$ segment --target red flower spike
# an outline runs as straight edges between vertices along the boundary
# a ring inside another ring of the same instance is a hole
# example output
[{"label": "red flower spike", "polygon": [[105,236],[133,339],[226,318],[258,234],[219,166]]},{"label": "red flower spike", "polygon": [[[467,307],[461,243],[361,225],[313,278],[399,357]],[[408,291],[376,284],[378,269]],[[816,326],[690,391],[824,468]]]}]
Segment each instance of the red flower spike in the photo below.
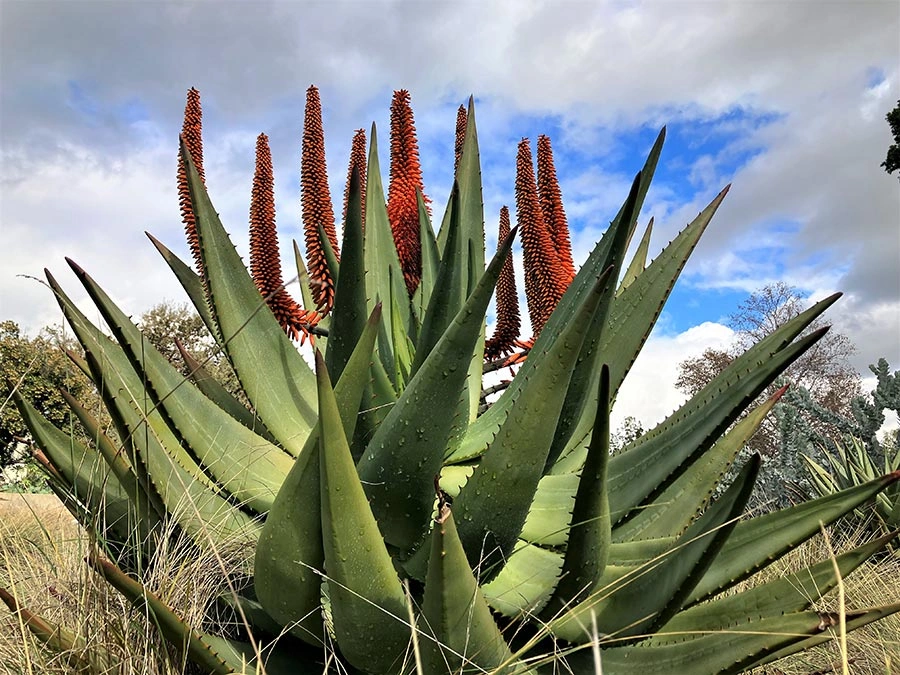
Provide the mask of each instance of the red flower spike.
[{"label": "red flower spike", "polygon": [[339,261],[339,254],[334,215],[327,174],[321,104],[317,88],[311,85],[307,91],[301,159],[301,201],[308,266],[313,296],[318,308],[326,313],[331,309],[334,297],[334,282],[330,276],[326,259],[319,240],[318,227],[322,226]]},{"label": "red flower spike", "polygon": [[[199,91],[192,87],[188,92],[181,135],[195,165],[201,179],[205,183],[205,176],[203,166],[202,131],[202,114]],[[196,229],[196,221],[192,207],[188,185],[186,167],[179,152],[177,175],[177,180],[180,210],[185,229],[185,233],[198,274],[204,276],[199,240]]]},{"label": "red flower spike", "polygon": [[517,215],[523,250],[525,273],[525,292],[534,338],[538,335],[566,289],[565,275],[561,273],[552,239],[544,221],[536,184],[529,139],[525,138],[519,145],[515,188],[516,192]]},{"label": "red flower spike", "polygon": [[318,322],[318,314],[302,309],[284,288],[275,220],[274,195],[274,181],[270,149],[266,134],[260,134],[257,139],[256,154],[256,164],[250,206],[250,264],[252,277],[262,296],[282,327],[293,340],[300,339],[301,343],[308,337],[313,340],[309,329]]},{"label": "red flower spike", "polygon": [[546,135],[539,135],[537,147],[537,185],[544,221],[552,239],[557,256],[558,274],[563,278],[565,289],[570,284],[576,273],[574,266],[566,215],[563,207],[560,189],[555,168],[550,140]]},{"label": "red flower spike", "polygon": [[416,190],[421,190],[426,203],[430,201],[424,194],[423,182],[413,115],[410,103],[410,93],[405,90],[394,91],[390,112],[391,130],[390,134],[391,144],[390,179],[388,193],[387,212],[408,292],[411,297],[421,280],[421,247],[418,208]]},{"label": "red flower spike", "polygon": [[[494,360],[511,353],[514,349],[521,329],[517,294],[511,253],[504,262],[496,287],[497,322],[492,336],[485,344],[485,359]],[[503,206],[500,211],[498,248],[510,233],[510,219],[508,207]]]},{"label": "red flower spike", "polygon": [[467,109],[462,105],[460,105],[457,112],[457,116],[455,136],[455,161],[454,172],[458,171],[459,164],[461,159],[465,138],[465,134],[467,126]]},{"label": "red flower spike", "polygon": [[366,137],[364,128],[356,131],[352,141],[347,178],[344,194],[343,218],[346,219],[349,196],[350,183],[354,167],[358,170],[360,179],[361,193],[361,208],[363,232],[365,231],[367,156],[366,158]]}]

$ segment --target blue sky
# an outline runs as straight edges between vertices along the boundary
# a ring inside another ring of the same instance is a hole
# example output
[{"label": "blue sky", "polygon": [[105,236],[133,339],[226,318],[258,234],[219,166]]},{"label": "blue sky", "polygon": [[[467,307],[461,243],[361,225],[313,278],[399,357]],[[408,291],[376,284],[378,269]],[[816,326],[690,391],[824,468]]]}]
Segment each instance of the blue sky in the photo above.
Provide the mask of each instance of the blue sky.
[{"label": "blue sky", "polygon": [[529,2],[494,0],[482,3],[333,2],[229,3],[224,12],[207,3],[10,2],[0,4],[0,57],[2,61],[0,204],[0,318],[14,320],[31,332],[60,318],[47,289],[21,275],[39,276],[46,265],[83,301],[65,270],[62,256],[71,256],[100,281],[135,316],[162,299],[181,301],[181,292],[143,235],[145,229],[185,254],[174,184],[175,151],[186,89],[195,85],[203,95],[206,178],[214,201],[243,253],[255,137],[265,131],[272,142],[279,224],[286,269],[291,264],[289,240],[299,234],[299,154],[305,89],[314,82],[321,90],[333,197],[341,196],[352,131],[378,123],[382,167],[387,171],[388,109],[393,88],[409,88],[416,117],[426,187],[439,217],[451,183],[455,110],[472,93],[476,98],[489,250],[493,249],[499,205],[512,206],[516,145],[522,137],[551,136],[577,261],[582,260],[620,204],[661,126],[667,126],[667,143],[639,225],[654,217],[653,256],[729,182],[734,185],[682,277],[617,406],[616,415],[635,414],[649,425],[678,406],[680,395],[673,386],[677,361],[731,340],[726,318],[751,291],[782,279],[813,300],[840,289],[846,293],[829,318],[858,345],[858,369],[882,356],[900,368],[900,182],[879,168],[891,138],[884,116],[900,97],[900,6],[895,1],[810,3],[692,2]]}]

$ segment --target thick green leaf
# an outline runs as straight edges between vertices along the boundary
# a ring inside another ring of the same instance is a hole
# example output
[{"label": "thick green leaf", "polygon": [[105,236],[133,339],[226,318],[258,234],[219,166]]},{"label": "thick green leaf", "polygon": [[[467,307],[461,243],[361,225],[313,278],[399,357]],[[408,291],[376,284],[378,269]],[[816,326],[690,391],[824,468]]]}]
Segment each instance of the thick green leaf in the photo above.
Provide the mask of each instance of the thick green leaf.
[{"label": "thick green leaf", "polygon": [[[467,123],[463,147],[455,178],[459,188],[459,198],[458,205],[460,230],[456,242],[461,263],[460,272],[466,280],[465,291],[467,295],[473,291],[485,267],[485,247],[483,203],[480,158],[476,124],[474,98],[470,97],[468,102]],[[474,421],[477,415],[480,397],[484,343],[484,325],[470,360],[468,369],[470,386],[468,386],[468,422]],[[439,247],[442,251],[442,258],[448,255],[447,246],[442,244],[439,235]]]},{"label": "thick green leaf", "polygon": [[[629,287],[626,291],[616,297],[609,311],[608,322],[595,343],[591,343],[594,369],[600,368],[596,363],[597,355],[610,364],[611,388],[613,400],[627,373],[647,339],[683,267],[727,192],[727,187],[700,213]],[[569,426],[559,442],[565,442],[565,447],[557,449],[562,457],[585,446],[589,437],[593,414],[592,405],[583,405],[568,414]],[[629,207],[632,196],[620,212],[637,215],[635,209]],[[596,389],[596,379],[593,386],[582,389],[592,394]],[[637,188],[639,193],[646,181],[641,181]]]},{"label": "thick green leaf", "polygon": [[131,526],[135,521],[135,514],[128,495],[111,469],[97,452],[82,445],[72,434],[61,431],[43,417],[19,392],[14,390],[12,396],[24,422],[36,443],[46,454],[56,469],[60,472],[67,482],[72,496],[88,507],[93,518],[103,518],[95,526],[99,529],[109,528],[124,542],[129,535]]},{"label": "thick green leaf", "polygon": [[495,285],[515,235],[514,230],[500,248],[472,294],[415,374],[376,432],[359,463],[359,474],[387,543],[399,549],[402,554],[410,552],[424,540],[434,508],[433,478],[440,473],[442,461],[454,424],[458,422],[456,406],[447,404],[459,400],[468,373],[457,365],[465,362],[475,345]]},{"label": "thick green leaf", "polygon": [[[543,329],[528,358],[518,371],[512,383],[486,412],[470,424],[464,435],[458,439],[448,453],[448,461],[453,463],[466,461],[482,455],[493,438],[496,429],[508,415],[519,391],[529,379],[534,366],[533,362],[529,365],[531,354],[537,354],[548,344],[556,340],[560,333],[570,324],[592,290],[597,277],[608,269],[608,261],[614,240],[619,240],[623,225],[621,216],[630,202],[636,204],[649,186],[649,176],[642,171],[636,179],[637,193],[632,190],[617,217],[604,234],[580,269]],[[593,419],[594,409],[588,400],[576,401],[570,402],[585,406],[587,428],[581,436],[586,436]],[[655,161],[652,153],[645,166],[645,171],[655,167]],[[587,388],[592,398],[596,393],[596,379],[592,388]],[[658,140],[653,152],[657,155],[662,141]],[[576,468],[580,469],[583,459],[582,455]],[[599,378],[599,364],[596,372]]]},{"label": "thick green leaf", "polygon": [[580,475],[572,472],[558,475],[550,474],[543,476],[540,480],[526,518],[520,537],[524,540],[532,543],[549,546],[564,546],[568,540],[569,526],[572,519],[575,498],[580,482]]},{"label": "thick green leaf", "polygon": [[188,376],[198,389],[219,407],[243,425],[271,442],[276,442],[259,418],[231,393],[195,358],[190,354],[176,338],[175,344],[189,372]]},{"label": "thick green leaf", "polygon": [[341,272],[337,279],[334,306],[331,313],[331,321],[327,349],[325,353],[328,370],[334,378],[338,380],[364,329],[368,312],[366,308],[366,294],[361,204],[361,186],[359,172],[355,167],[350,178],[347,212],[343,229]]},{"label": "thick green leaf", "polygon": [[83,638],[70,631],[48,621],[19,604],[14,595],[0,586],[0,598],[13,614],[15,619],[27,627],[36,638],[50,650],[61,655],[66,663],[79,673],[97,675],[108,672],[118,666],[107,651],[96,645],[88,649]]},{"label": "thick green leaf", "polygon": [[413,306],[418,318],[418,325],[421,325],[433,291],[435,286],[441,261],[434,232],[425,202],[421,190],[416,190],[419,215],[422,268],[422,273],[419,285],[415,292]]},{"label": "thick green leaf", "polygon": [[622,278],[620,284],[617,294],[620,294],[626,288],[643,272],[646,267],[652,230],[654,219],[651,217],[630,264]]},{"label": "thick green leaf", "polygon": [[[367,308],[370,312],[378,302],[383,302],[389,309],[391,296],[402,298],[407,292],[387,212],[378,154],[376,129],[373,123],[370,135],[370,144],[367,168],[364,250],[367,302]],[[379,356],[386,371],[392,373],[394,368],[391,339],[393,332],[391,312],[384,312],[386,344],[379,343]],[[409,328],[409,303],[399,303],[404,332]]]},{"label": "thick green leaf", "polygon": [[[791,644],[768,654],[760,658],[748,658],[745,662],[734,668],[731,672],[740,672],[747,668],[761,666],[798,652],[807,650],[835,639],[838,630],[840,618],[834,614],[821,614],[817,613],[820,618],[820,626],[827,626],[829,630],[822,630],[808,638],[795,641]],[[900,602],[875,608],[846,611],[845,626],[848,633],[894,614],[900,611]]]},{"label": "thick green leaf", "polygon": [[696,461],[651,502],[643,505],[637,515],[615,529],[615,540],[622,542],[638,539],[657,538],[680,535],[705,507],[723,476],[756,430],[787,389],[785,386],[733,427]]},{"label": "thick green leaf", "polygon": [[610,572],[595,582],[596,594],[551,623],[550,629],[554,634],[571,642],[590,640],[594,621],[601,634],[619,637],[640,635],[666,621],[677,612],[685,598],[710,566],[715,564],[716,555],[730,535],[750,496],[760,463],[759,455],[755,455],[742,470],[731,486],[678,540],[675,546],[664,554],[636,568],[607,568]]},{"label": "thick green leaf", "polygon": [[222,342],[219,327],[214,318],[209,305],[203,280],[190,266],[185,263],[163,244],[147,231],[145,235],[149,238],[182,285],[190,300],[212,336],[216,339],[217,344],[222,347]]},{"label": "thick green leaf", "polygon": [[[284,482],[266,519],[255,552],[254,577],[256,593],[266,612],[292,631],[294,635],[308,642],[322,645],[325,638],[321,612],[321,575],[324,571],[324,551],[321,524],[319,453],[319,430],[317,425]],[[335,388],[335,397],[345,435],[353,435],[360,401],[367,382],[367,374],[374,347],[381,306],[377,305],[365,326],[356,348],[351,355]]]},{"label": "thick green leaf", "polygon": [[64,293],[50,273],[46,272],[47,278],[66,317],[83,348],[94,381],[117,427],[128,457],[142,481],[146,481],[148,492],[155,491],[166,511],[174,516],[179,525],[201,546],[224,546],[240,538],[256,538],[259,529],[251,518],[230,503],[227,495],[210,480],[182,447],[178,439],[144,391],[144,385],[123,350],[89,322]]},{"label": "thick green leaf", "polygon": [[465,553],[460,542],[449,506],[444,504],[432,530],[431,546],[420,625],[427,638],[420,642],[425,672],[482,673],[487,669],[498,675],[513,672],[515,666],[513,657],[494,620],[468,564]]},{"label": "thick green leaf", "polygon": [[299,453],[316,419],[315,381],[312,372],[269,310],[224,229],[186,148],[182,143],[182,155],[187,169],[192,207],[196,218],[198,235],[209,287],[213,314],[218,325],[229,357],[244,391],[266,426],[284,447],[295,457]]},{"label": "thick green leaf", "polygon": [[329,596],[331,603],[335,635],[342,654],[356,667],[372,672],[391,672],[401,662],[411,635],[411,630],[406,621],[407,612],[405,595],[371,510],[351,456],[329,377],[321,355],[316,351],[316,366],[319,395],[320,428],[319,453],[321,513],[325,563]]},{"label": "thick green leaf", "polygon": [[503,568],[495,578],[480,588],[491,608],[506,616],[514,618],[521,618],[535,614],[548,601],[560,573],[563,561],[561,554],[520,540]]},{"label": "thick green leaf", "polygon": [[61,394],[69,407],[79,420],[87,435],[93,442],[98,452],[112,471],[123,491],[128,497],[134,507],[137,520],[138,535],[142,541],[149,540],[149,534],[158,527],[164,512],[154,500],[155,492],[148,493],[135,470],[127,458],[124,452],[120,452],[111,439],[103,431],[98,421],[72,396],[62,389]]},{"label": "thick green leaf", "polygon": [[[707,451],[734,421],[750,401],[754,399],[785,369],[823,336],[827,329],[822,329],[773,354],[753,367],[730,372],[730,379],[720,383],[716,390],[706,388],[691,399],[651,433],[644,435],[637,443],[610,459],[610,503],[614,523],[621,523],[625,517],[638,515],[642,504],[651,502],[695,462],[701,460]],[[614,527],[614,540],[620,540]]]},{"label": "thick green leaf", "polygon": [[[608,317],[615,298],[615,281],[612,282],[603,301],[605,311],[597,313],[593,318],[579,357],[579,366],[572,375],[564,403],[557,422],[552,444],[545,463],[545,474],[552,468],[574,434],[585,436],[584,430],[593,425],[597,403],[596,397],[599,385],[601,366],[609,357],[599,349],[608,326]],[[628,197],[619,215],[618,222],[612,225],[607,253],[603,268],[613,268],[613,281],[617,277],[623,263],[627,247],[627,238],[630,231],[629,225],[636,220],[640,206],[638,200],[642,185],[645,181],[642,173],[638,173],[634,180]]]},{"label": "thick green leaf", "polygon": [[302,307],[308,310],[314,310],[316,306],[313,297],[310,286],[310,278],[304,262],[302,253],[295,239],[292,243],[294,253],[295,263],[297,270],[302,302]]},{"label": "thick green leaf", "polygon": [[605,364],[601,371],[596,417],[592,438],[576,494],[561,576],[553,595],[542,613],[544,619],[549,620],[562,611],[577,604],[593,593],[602,576],[610,555],[611,529],[607,479],[610,425],[609,417],[610,401],[609,369]]},{"label": "thick green leaf", "polygon": [[92,278],[69,259],[70,265],[85,287],[119,342],[124,348],[135,370],[142,374],[144,387],[179,437],[206,470],[242,503],[260,513],[267,513],[294,460],[281,449],[240,423],[205,396],[170,363],[111,300]]},{"label": "thick green leaf", "polygon": [[677,614],[657,631],[652,643],[677,642],[687,636],[720,630],[729,630],[747,621],[807,610],[816,599],[823,596],[837,585],[839,579],[835,574],[835,561],[841,578],[845,578],[874,554],[881,550],[897,536],[896,531],[836,557],[834,561],[828,559],[795,573],[777,578],[742,592],[718,597],[705,603],[697,604]]},{"label": "thick green leaf", "polygon": [[[761,663],[771,654],[786,654],[791,645],[803,644],[808,640],[819,642],[833,639],[832,629],[837,625],[837,615],[814,612],[802,612],[747,622],[731,631],[718,631],[693,637],[677,643],[659,644],[640,643],[624,646],[608,646],[601,641],[603,671],[604,675],[672,675],[708,675],[712,673],[738,673],[755,664]],[[855,628],[900,610],[900,604],[871,611],[848,611],[848,628]],[[593,660],[589,649],[565,656],[565,662],[572,673],[592,672]]]},{"label": "thick green leaf", "polygon": [[154,594],[149,591],[139,582],[131,578],[110,562],[92,557],[91,567],[119,591],[137,608],[148,612],[166,640],[181,651],[186,651],[189,658],[206,672],[225,675],[243,671],[241,661],[231,660],[233,656],[226,651],[217,651],[203,639],[202,635],[189,626],[170,608]]},{"label": "thick green leaf", "polygon": [[820,531],[820,527],[828,525],[874,496],[884,489],[900,480],[900,472],[896,472],[870,482],[824,497],[740,522],[717,558],[715,566],[709,569],[685,603],[693,604],[733,585],[744,579],[757,570],[777,559]]},{"label": "thick green leaf", "polygon": [[595,313],[604,311],[602,300],[610,296],[611,269],[595,278],[594,286],[576,314],[554,341],[542,340],[542,333],[516,379],[525,371],[529,379],[527,387],[518,387],[507,416],[494,430],[494,436],[486,453],[455,501],[458,529],[471,565],[480,567],[483,577],[489,579],[498,571],[496,564],[510,553],[522,529],[527,511],[541,477],[567,387],[587,332]]},{"label": "thick green leaf", "polygon": [[459,186],[455,184],[447,207],[450,217],[448,228],[448,247],[438,269],[434,290],[431,294],[422,322],[415,351],[416,356],[413,366],[413,374],[417,371],[431,351],[453,321],[464,304],[468,295],[467,276],[463,276],[465,269],[465,257],[459,250],[457,243],[460,236]]}]

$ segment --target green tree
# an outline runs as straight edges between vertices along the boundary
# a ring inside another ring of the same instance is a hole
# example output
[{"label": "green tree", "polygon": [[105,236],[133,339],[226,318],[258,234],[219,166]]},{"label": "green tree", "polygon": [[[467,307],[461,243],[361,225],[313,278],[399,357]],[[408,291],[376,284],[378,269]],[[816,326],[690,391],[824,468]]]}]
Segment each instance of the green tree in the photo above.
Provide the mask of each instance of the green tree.
[{"label": "green tree", "polygon": [[24,335],[16,322],[4,320],[0,325],[0,380],[5,390],[0,405],[0,468],[5,468],[13,460],[18,444],[28,442],[29,436],[11,396],[14,389],[21,393],[58,427],[67,428],[70,423],[69,409],[59,392],[62,387],[95,411],[98,407],[97,395],[91,381],[67,358],[64,349],[81,352],[74,340],[56,327],[45,327],[34,339]]},{"label": "green tree", "polygon": [[161,302],[142,314],[139,325],[144,336],[174,365],[186,376],[190,373],[177,347],[178,342],[192,356],[203,364],[204,368],[230,391],[234,393],[240,391],[236,378],[227,359],[195,310],[186,303]]},{"label": "green tree", "polygon": [[886,114],[886,120],[890,127],[894,142],[888,149],[886,159],[881,165],[889,175],[900,168],[900,99],[897,104],[893,110]]}]

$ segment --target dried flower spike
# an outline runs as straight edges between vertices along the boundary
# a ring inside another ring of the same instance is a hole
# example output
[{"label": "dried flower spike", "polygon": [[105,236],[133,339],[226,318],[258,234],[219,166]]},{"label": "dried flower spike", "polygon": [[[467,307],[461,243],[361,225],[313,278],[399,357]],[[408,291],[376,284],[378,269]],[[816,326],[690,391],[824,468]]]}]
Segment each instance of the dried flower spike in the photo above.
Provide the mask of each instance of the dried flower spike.
[{"label": "dried flower spike", "polygon": [[[201,180],[205,185],[205,175],[203,167],[202,122],[202,111],[200,101],[200,93],[196,88],[188,90],[181,136],[190,154]],[[177,180],[180,210],[187,240],[198,274],[204,276],[199,240],[196,228],[196,222],[191,202],[188,185],[186,167],[179,152],[177,175]]]},{"label": "dried flower spike", "polygon": [[539,135],[537,146],[537,185],[544,221],[552,240],[557,257],[558,271],[564,281],[564,287],[568,287],[575,275],[568,225],[554,163],[550,138],[545,135]]},{"label": "dried flower spike", "polygon": [[[493,360],[509,354],[514,350],[521,328],[517,293],[514,274],[512,255],[510,254],[504,262],[496,288],[497,322],[492,336],[485,344],[485,359]],[[503,206],[500,211],[498,248],[510,233],[510,219],[508,207]]]},{"label": "dried flower spike", "polygon": [[465,140],[465,136],[467,124],[467,112],[464,106],[460,105],[457,111],[457,116],[455,136],[455,159],[454,172],[458,171],[458,169],[461,158]]},{"label": "dried flower spike", "polygon": [[416,189],[422,191],[426,204],[430,201],[424,194],[423,182],[413,115],[408,90],[394,91],[390,112],[391,140],[390,181],[388,191],[387,211],[404,278],[410,296],[415,292],[421,277],[421,248],[418,207]]},{"label": "dried flower spike", "polygon": [[322,227],[338,260],[339,254],[334,215],[327,174],[321,104],[318,89],[311,85],[307,91],[301,159],[301,201],[308,269],[310,277],[312,294],[318,309],[325,313],[329,312],[333,304],[335,288],[319,238],[318,227]]},{"label": "dried flower spike", "polygon": [[264,134],[259,134],[256,147],[256,166],[251,197],[250,214],[250,264],[252,277],[262,296],[284,330],[292,339],[304,341],[306,337],[313,338],[309,330],[319,321],[316,312],[303,310],[284,288],[275,220],[274,195],[274,179],[268,137]]},{"label": "dried flower spike", "polygon": [[566,274],[559,264],[553,241],[545,224],[536,185],[529,139],[525,138],[519,144],[515,187],[516,191],[517,217],[521,235],[525,272],[525,292],[533,334],[536,338],[565,291],[566,285]]},{"label": "dried flower spike", "polygon": [[366,146],[366,135],[364,129],[357,129],[352,141],[350,155],[346,184],[344,194],[343,218],[346,219],[347,209],[349,198],[350,181],[355,167],[359,173],[361,192],[361,208],[363,231],[365,230],[366,194],[366,181],[367,169]]}]

